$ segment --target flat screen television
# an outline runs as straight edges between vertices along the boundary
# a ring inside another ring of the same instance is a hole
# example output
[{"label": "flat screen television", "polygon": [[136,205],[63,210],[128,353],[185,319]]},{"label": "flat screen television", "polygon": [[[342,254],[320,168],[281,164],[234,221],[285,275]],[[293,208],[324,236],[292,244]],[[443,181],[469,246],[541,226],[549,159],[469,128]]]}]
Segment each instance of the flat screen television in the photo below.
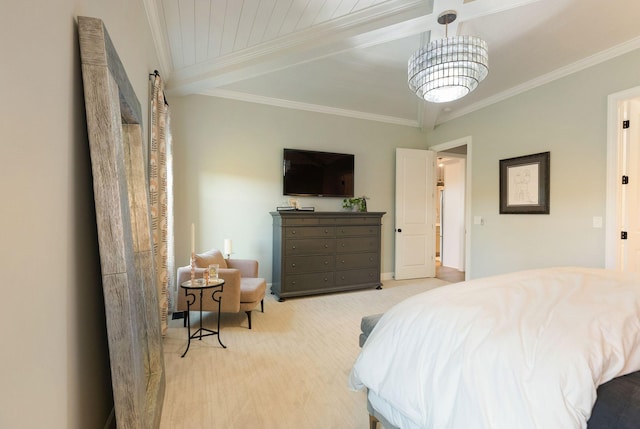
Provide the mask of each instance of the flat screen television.
[{"label": "flat screen television", "polygon": [[348,154],[292,149],[284,149],[283,162],[284,169],[283,190],[283,195],[302,196],[347,197],[354,197],[354,154]]}]

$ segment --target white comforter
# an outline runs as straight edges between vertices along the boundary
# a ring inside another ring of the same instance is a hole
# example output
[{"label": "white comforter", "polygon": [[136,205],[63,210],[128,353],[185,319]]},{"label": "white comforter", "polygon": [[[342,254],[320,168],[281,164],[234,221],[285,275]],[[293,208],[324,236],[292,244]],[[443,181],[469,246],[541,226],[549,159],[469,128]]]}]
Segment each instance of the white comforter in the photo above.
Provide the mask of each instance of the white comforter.
[{"label": "white comforter", "polygon": [[410,298],[396,305],[383,316],[369,337],[354,365],[349,378],[350,387],[357,390],[365,386],[397,410],[394,416],[389,416],[392,423],[403,428],[464,429],[488,428],[495,429],[558,429],[585,428],[596,398],[596,387],[611,379],[640,369],[640,278],[636,275],[625,275],[597,269],[556,268],[521,272],[449,285]]}]

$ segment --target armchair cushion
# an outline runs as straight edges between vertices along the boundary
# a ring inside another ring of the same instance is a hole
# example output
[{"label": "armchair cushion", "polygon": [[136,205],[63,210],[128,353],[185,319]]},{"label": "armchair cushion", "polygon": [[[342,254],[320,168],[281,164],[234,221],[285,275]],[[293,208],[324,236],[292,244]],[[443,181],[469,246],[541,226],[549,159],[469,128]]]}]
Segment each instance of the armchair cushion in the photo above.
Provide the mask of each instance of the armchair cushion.
[{"label": "armchair cushion", "polygon": [[246,278],[246,277],[242,279],[241,286],[241,303],[251,303],[255,304],[263,299],[265,294],[266,287],[266,283],[264,279],[260,278]]},{"label": "armchair cushion", "polygon": [[203,268],[208,268],[209,265],[214,264],[218,264],[220,268],[228,268],[227,263],[225,259],[220,251],[216,249],[213,249],[209,251],[201,254],[195,254],[195,259],[196,267]]}]

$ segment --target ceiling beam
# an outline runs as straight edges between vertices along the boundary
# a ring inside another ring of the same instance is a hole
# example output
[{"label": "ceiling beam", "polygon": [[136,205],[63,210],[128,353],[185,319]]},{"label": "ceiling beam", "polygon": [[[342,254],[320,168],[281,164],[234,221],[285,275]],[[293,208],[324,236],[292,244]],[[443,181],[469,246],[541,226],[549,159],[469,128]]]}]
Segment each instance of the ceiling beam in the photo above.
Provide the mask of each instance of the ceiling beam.
[{"label": "ceiling beam", "polygon": [[437,17],[441,12],[454,9],[458,12],[458,19],[450,27],[450,34],[456,34],[459,23],[540,0],[478,0],[460,4],[460,0],[413,0],[384,2],[378,5],[324,24],[237,52],[174,71],[167,85],[167,92],[174,95],[183,95],[197,93],[319,59],[353,49],[369,47],[429,31],[436,37],[444,37],[444,27],[437,23]]},{"label": "ceiling beam", "polygon": [[174,71],[173,75],[167,86],[167,91],[173,94],[182,95],[225,85],[340,53],[349,50],[374,45],[378,37],[377,32],[431,13],[432,1],[416,0],[406,1],[395,0],[383,3],[345,16],[327,23],[314,26],[306,30],[290,34],[262,44]]}]

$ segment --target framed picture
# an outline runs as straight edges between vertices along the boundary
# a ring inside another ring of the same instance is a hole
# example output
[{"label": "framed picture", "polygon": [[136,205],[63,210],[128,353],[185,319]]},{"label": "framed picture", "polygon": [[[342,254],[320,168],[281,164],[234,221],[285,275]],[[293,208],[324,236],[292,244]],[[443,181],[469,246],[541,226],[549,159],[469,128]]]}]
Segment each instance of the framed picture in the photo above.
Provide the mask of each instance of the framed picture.
[{"label": "framed picture", "polygon": [[549,214],[550,168],[550,152],[541,153],[501,160],[500,161],[500,214]]}]

